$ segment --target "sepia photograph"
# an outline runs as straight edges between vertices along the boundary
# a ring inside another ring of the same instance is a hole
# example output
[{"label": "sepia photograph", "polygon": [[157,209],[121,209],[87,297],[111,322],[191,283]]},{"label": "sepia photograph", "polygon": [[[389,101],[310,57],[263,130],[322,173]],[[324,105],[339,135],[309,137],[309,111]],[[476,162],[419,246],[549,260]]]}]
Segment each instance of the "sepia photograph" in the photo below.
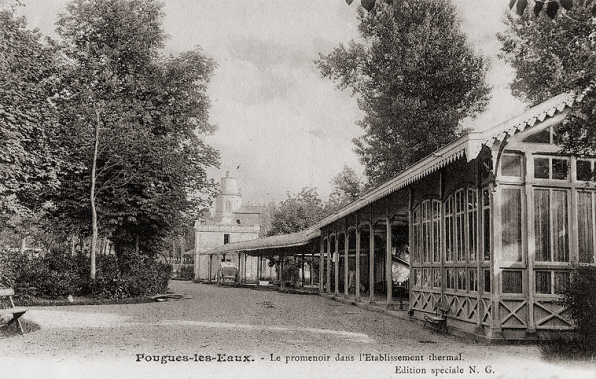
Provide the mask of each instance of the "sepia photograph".
[{"label": "sepia photograph", "polygon": [[215,379],[219,378],[596,379],[596,0],[0,0],[0,379],[159,378]]}]

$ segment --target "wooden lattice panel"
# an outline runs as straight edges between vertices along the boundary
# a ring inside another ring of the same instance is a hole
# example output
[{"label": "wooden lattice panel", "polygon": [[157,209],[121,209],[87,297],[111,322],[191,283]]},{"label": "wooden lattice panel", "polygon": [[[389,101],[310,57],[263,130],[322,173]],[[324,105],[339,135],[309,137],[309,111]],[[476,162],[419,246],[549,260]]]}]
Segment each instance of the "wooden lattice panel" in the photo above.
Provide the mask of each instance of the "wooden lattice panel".
[{"label": "wooden lattice panel", "polygon": [[527,300],[502,299],[499,303],[498,308],[500,324],[502,328],[527,328],[528,310],[529,309]]},{"label": "wooden lattice panel", "polygon": [[477,322],[478,312],[478,302],[476,298],[465,296],[459,295],[446,295],[447,300],[450,305],[450,309],[449,316],[465,321],[470,322]]},{"label": "wooden lattice panel", "polygon": [[556,301],[535,301],[533,311],[534,309],[534,321],[537,329],[569,329],[573,328],[573,323],[569,316],[569,312],[563,305]]},{"label": "wooden lattice panel", "polygon": [[412,308],[416,310],[427,312],[434,312],[435,308],[435,304],[440,300],[440,294],[427,292],[417,291],[413,291],[414,297],[412,304]]},{"label": "wooden lattice panel", "polygon": [[492,316],[492,300],[490,299],[482,298],[483,309],[482,324],[486,325],[490,325],[491,324]]}]

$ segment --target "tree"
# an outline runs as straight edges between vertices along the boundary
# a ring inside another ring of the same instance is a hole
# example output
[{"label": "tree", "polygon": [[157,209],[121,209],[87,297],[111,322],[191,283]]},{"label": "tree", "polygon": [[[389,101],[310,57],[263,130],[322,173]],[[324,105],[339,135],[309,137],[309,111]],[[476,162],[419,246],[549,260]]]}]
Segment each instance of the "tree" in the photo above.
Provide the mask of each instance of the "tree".
[{"label": "tree", "polygon": [[358,199],[363,189],[363,185],[353,169],[344,164],[342,171],[335,176],[331,181],[332,187],[332,191],[329,197],[329,199],[325,206],[327,213],[330,213]]},{"label": "tree", "polygon": [[324,205],[317,192],[316,188],[305,187],[299,193],[294,196],[287,194],[287,199],[280,202],[273,212],[273,218],[271,222],[271,229],[268,235],[274,235],[295,233],[305,229],[313,225],[322,219],[325,215]]},{"label": "tree", "polygon": [[[556,16],[560,8],[567,10],[569,10],[575,5],[590,5],[593,0],[538,0],[534,2],[533,11],[536,16],[542,11],[552,19]],[[516,12],[521,16],[528,7],[528,0],[509,0],[509,5],[510,9],[516,8]],[[376,0],[361,0],[361,4],[365,9],[369,11],[373,9],[376,3]],[[592,12],[596,15],[596,3],[592,7]],[[393,0],[383,0],[384,2],[389,4],[393,3]],[[354,0],[346,0],[349,6]]]},{"label": "tree", "polygon": [[364,136],[354,140],[356,151],[365,167],[365,173],[372,185],[376,185],[393,177],[402,170],[454,139],[460,132],[457,126],[463,118],[475,115],[484,109],[488,100],[489,88],[485,82],[487,63],[485,59],[475,54],[461,30],[454,6],[445,0],[431,0],[413,1],[395,1],[391,4],[379,3],[368,13],[359,8],[359,30],[364,42],[350,42],[347,47],[341,45],[326,56],[321,55],[317,63],[323,76],[337,81],[340,89],[350,88],[358,97],[359,107],[366,113],[360,125],[365,131]]},{"label": "tree", "polygon": [[56,51],[51,47],[41,43],[41,34],[37,31],[27,30],[25,18],[15,16],[13,10],[0,10],[0,221],[4,225],[7,218],[15,215],[27,217],[42,207],[40,199],[44,188],[50,188],[57,185],[56,175],[61,163],[48,147],[56,124],[55,111],[48,99],[52,96],[57,78]]},{"label": "tree", "polygon": [[[532,9],[535,16],[538,16],[542,10],[549,18],[554,19],[561,8],[565,9],[567,11],[571,10],[575,6],[591,6],[591,11],[596,17],[596,4],[592,4],[593,0],[536,0]],[[509,5],[510,9],[516,8],[516,12],[520,15],[523,15],[529,4],[528,0],[510,0]]]},{"label": "tree", "polygon": [[68,153],[65,158],[73,163],[73,169],[63,172],[60,178],[63,185],[52,197],[56,206],[53,214],[62,219],[89,219],[92,241],[91,253],[92,267],[100,226],[114,243],[117,254],[132,250],[153,255],[163,246],[164,238],[189,221],[198,205],[205,201],[215,184],[206,178],[205,167],[218,165],[218,153],[199,138],[201,134],[214,132],[215,127],[208,122],[209,103],[205,88],[215,64],[198,49],[173,57],[165,57],[160,54],[165,38],[161,25],[161,5],[155,1],[127,0],[74,0],[67,8],[67,12],[59,18],[57,31],[62,39],[60,48],[66,58],[61,95],[56,101],[60,110],[61,140]]},{"label": "tree", "polygon": [[508,15],[507,22],[508,30],[498,36],[502,43],[502,55],[514,68],[516,75],[511,86],[512,92],[516,97],[535,105],[563,92],[572,92],[577,94],[578,103],[572,110],[558,129],[555,137],[565,151],[580,154],[594,155],[596,151],[596,95],[594,91],[596,76],[596,27],[592,13],[591,5],[578,5],[568,11],[559,14],[552,20],[542,15],[534,17],[526,13],[521,16]]}]

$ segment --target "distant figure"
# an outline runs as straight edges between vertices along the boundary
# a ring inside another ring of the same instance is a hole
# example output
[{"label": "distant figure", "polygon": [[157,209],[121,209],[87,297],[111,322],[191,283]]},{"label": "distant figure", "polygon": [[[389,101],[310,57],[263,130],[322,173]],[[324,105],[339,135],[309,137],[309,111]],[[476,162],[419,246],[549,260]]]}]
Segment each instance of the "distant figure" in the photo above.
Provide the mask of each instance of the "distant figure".
[{"label": "distant figure", "polygon": [[351,293],[355,293],[355,271],[351,270],[348,273],[348,292]]}]

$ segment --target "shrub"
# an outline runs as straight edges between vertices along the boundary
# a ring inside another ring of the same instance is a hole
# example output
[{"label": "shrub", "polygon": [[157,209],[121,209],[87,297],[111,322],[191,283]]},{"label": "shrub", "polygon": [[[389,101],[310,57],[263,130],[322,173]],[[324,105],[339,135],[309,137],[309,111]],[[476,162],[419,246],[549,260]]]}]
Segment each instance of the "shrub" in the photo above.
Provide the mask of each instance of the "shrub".
[{"label": "shrub", "polygon": [[44,256],[38,257],[31,257],[16,250],[0,250],[0,287],[12,287],[21,299],[26,301],[33,297],[53,299],[69,296],[95,296],[103,298],[116,299],[145,296],[166,291],[171,275],[171,266],[160,262],[153,258],[143,255],[128,254],[118,257],[113,255],[107,256],[98,256],[96,262],[97,267],[96,280],[92,284],[89,278],[89,257],[83,254],[79,254],[74,256],[60,252],[50,252]]},{"label": "shrub", "polygon": [[118,299],[132,297],[146,296],[158,293],[162,293],[166,291],[171,276],[172,266],[162,263],[151,257],[144,255],[132,253],[128,253],[119,257],[113,256],[100,257],[99,261],[94,291],[97,296],[105,298]]},{"label": "shrub", "polygon": [[596,278],[596,267],[590,266],[581,266],[575,268],[572,273],[570,283],[563,293],[562,300],[563,304],[567,307],[571,319],[575,325],[575,332],[568,334],[564,334],[560,332],[551,334],[551,338],[544,342],[540,345],[542,353],[546,358],[555,360],[566,359],[576,360],[593,358],[596,351],[596,319],[593,318],[596,313]]},{"label": "shrub", "polygon": [[571,282],[564,294],[564,301],[570,312],[571,317],[576,326],[577,336],[577,344],[580,349],[593,354],[596,352],[596,320],[594,316],[596,312],[596,267],[592,266],[580,266],[575,269],[573,273]]},{"label": "shrub", "polygon": [[194,278],[194,268],[190,266],[183,266],[180,270],[179,274],[179,278],[185,280],[193,280]]}]

